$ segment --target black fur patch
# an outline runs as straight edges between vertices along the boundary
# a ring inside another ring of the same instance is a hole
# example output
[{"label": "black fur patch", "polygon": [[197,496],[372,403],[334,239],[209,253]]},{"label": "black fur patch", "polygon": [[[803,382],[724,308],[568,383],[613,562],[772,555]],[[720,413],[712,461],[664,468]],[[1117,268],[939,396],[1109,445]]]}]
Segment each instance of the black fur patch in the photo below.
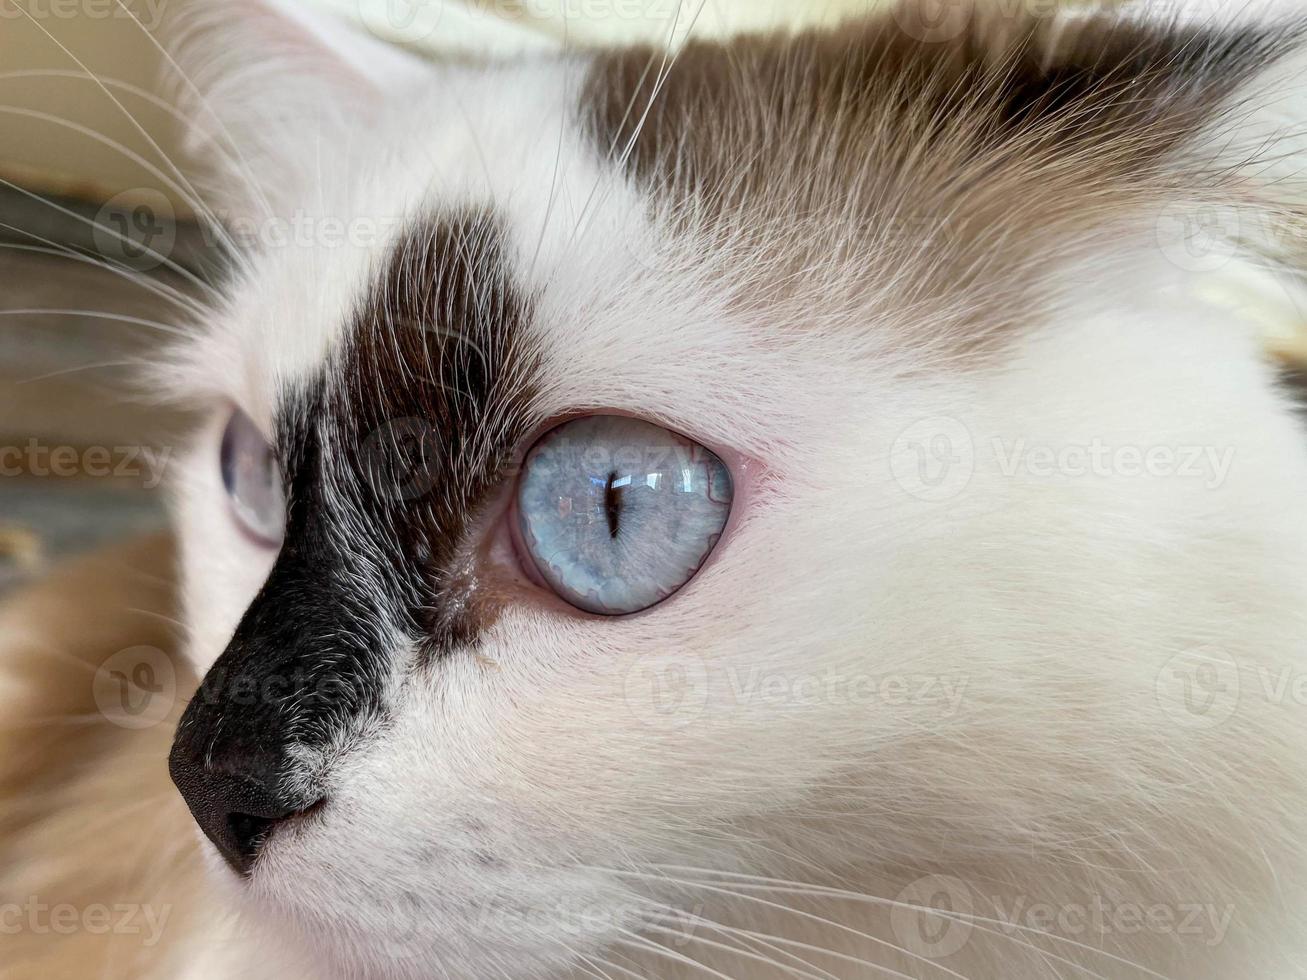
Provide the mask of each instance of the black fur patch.
[{"label": "black fur patch", "polygon": [[209,836],[224,835],[217,811],[240,811],[262,817],[279,808],[300,809],[317,801],[290,795],[283,777],[295,767],[285,753],[290,745],[321,747],[380,717],[383,681],[394,669],[395,641],[405,638],[428,656],[474,641],[494,618],[494,605],[467,589],[461,555],[471,526],[529,428],[535,369],[523,334],[530,306],[509,275],[498,228],[490,215],[475,211],[420,225],[403,237],[376,286],[357,312],[350,339],[320,377],[284,400],[276,440],[287,484],[287,527],[275,566],[181,720],[172,755],[174,777]]}]

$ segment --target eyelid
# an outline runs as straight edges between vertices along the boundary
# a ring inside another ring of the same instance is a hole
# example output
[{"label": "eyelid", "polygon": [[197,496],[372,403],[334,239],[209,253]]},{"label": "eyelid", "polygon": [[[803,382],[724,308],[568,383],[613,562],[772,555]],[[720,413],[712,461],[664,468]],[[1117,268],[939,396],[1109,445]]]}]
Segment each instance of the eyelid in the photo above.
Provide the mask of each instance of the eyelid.
[{"label": "eyelid", "polygon": [[276,450],[278,449],[269,420],[263,413],[256,413],[240,401],[229,396],[214,397],[204,411],[212,412],[212,416],[218,420],[218,431],[220,436],[232,414],[239,411],[252,421],[267,443]]},{"label": "eyelid", "polygon": [[652,424],[708,449],[726,464],[733,478],[746,470],[755,471],[760,465],[756,459],[728,445],[718,443],[697,433],[692,425],[683,424],[683,420],[650,412],[604,406],[593,406],[582,409],[572,409],[552,414],[531,428],[513,455],[511,464],[515,476],[520,474],[521,468],[528,454],[545,435],[569,422],[593,416],[618,416]]}]

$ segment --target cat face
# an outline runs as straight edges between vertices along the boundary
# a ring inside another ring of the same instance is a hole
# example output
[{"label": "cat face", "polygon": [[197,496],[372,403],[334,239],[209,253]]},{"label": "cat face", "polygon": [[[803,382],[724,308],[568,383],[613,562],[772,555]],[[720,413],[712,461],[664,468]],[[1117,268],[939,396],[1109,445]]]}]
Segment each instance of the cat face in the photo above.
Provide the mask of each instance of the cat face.
[{"label": "cat face", "polygon": [[[1120,23],[1063,52],[1071,68],[1048,72],[1042,30],[981,45],[921,40],[889,14],[840,34],[689,47],[670,69],[648,50],[563,57],[507,67],[439,67],[330,48],[258,13],[244,29],[274,32],[288,82],[278,90],[233,54],[205,90],[200,141],[225,158],[225,218],[255,238],[206,330],[178,357],[188,394],[207,406],[178,497],[192,657],[207,677],[179,727],[171,768],[242,908],[295,936],[334,970],[397,976],[529,976],[572,967],[601,951],[646,946],[714,896],[683,887],[683,869],[878,877],[892,896],[924,868],[969,866],[1097,831],[1177,737],[1155,701],[1158,669],[1215,621],[1225,585],[1209,578],[1189,523],[1219,500],[1259,535],[1252,500],[1290,500],[1292,483],[1259,467],[1296,435],[1268,388],[1200,367],[1179,381],[1163,366],[1177,336],[1212,363],[1255,364],[1251,340],[1179,294],[1188,273],[1157,248],[1151,201],[1202,196],[1183,170],[1183,149],[1274,44],[1252,32],[1222,46],[1203,34],[1153,35]],[[1052,481],[1003,464],[1015,445],[1066,446],[1235,446],[1241,466],[1191,480],[1112,473]],[[1160,574],[1168,548],[1186,549],[1185,572]],[[224,106],[258,101],[253,118],[224,117]],[[1156,601],[1146,609],[1124,598],[1146,583]],[[1139,72],[1128,98],[1108,80]]]}]

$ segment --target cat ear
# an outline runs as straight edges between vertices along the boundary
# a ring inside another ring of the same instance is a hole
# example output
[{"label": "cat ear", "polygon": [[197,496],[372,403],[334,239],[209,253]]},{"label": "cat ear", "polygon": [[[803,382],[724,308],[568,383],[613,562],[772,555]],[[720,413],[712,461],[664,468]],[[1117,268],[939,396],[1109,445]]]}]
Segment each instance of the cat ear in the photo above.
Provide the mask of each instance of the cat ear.
[{"label": "cat ear", "polygon": [[416,56],[291,0],[190,0],[165,27],[167,81],[184,126],[182,145],[188,156],[202,163],[213,185],[206,196],[225,209],[247,212],[276,198],[276,184],[286,185],[286,168],[321,151],[320,143],[348,133],[351,122],[373,117],[383,102],[430,79],[433,67]]}]

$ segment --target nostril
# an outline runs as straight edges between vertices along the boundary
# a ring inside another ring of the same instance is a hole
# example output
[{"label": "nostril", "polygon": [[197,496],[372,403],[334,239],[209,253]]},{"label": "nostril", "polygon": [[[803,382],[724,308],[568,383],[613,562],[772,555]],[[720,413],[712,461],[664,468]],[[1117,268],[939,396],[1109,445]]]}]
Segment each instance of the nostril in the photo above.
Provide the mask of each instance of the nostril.
[{"label": "nostril", "polygon": [[290,789],[283,774],[286,768],[284,758],[242,746],[224,746],[225,751],[203,752],[180,734],[169,758],[170,773],[200,828],[238,875],[249,876],[261,849],[280,823],[316,807],[322,801]]},{"label": "nostril", "polygon": [[243,813],[230,813],[227,818],[227,822],[230,839],[239,857],[244,871],[247,872],[263,843],[271,832],[274,826],[282,817],[264,817]]},{"label": "nostril", "polygon": [[305,808],[266,809],[259,813],[233,812],[227,813],[219,820],[205,820],[197,814],[201,827],[217,847],[232,868],[241,876],[248,876],[263,846],[279,824],[317,809],[323,801],[319,801]]}]

